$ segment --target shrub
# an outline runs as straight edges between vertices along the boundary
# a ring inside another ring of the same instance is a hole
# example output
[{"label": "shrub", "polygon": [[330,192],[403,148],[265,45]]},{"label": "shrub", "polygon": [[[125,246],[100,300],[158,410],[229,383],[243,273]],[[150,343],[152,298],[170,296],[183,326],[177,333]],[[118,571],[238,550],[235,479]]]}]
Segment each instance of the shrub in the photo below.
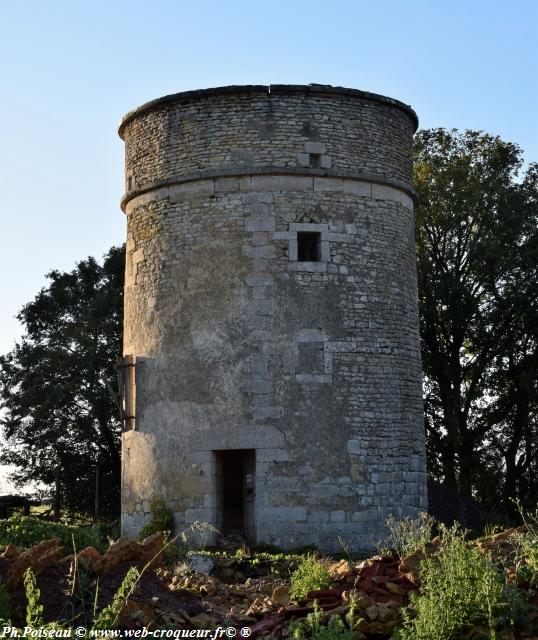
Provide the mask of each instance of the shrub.
[{"label": "shrub", "polygon": [[414,552],[418,549],[423,548],[432,539],[432,532],[436,524],[435,519],[423,511],[416,519],[405,518],[397,522],[391,514],[386,522],[387,533],[387,537],[377,545],[379,550],[383,555],[388,552],[395,551],[400,557]]},{"label": "shrub", "polygon": [[171,510],[166,507],[165,503],[161,500],[154,500],[151,504],[150,508],[152,516],[150,521],[141,528],[139,533],[139,537],[141,540],[158,532],[173,533],[174,527],[173,514]]},{"label": "shrub", "polygon": [[27,602],[26,613],[26,622],[29,627],[33,627],[35,628],[43,626],[43,605],[39,603],[40,595],[40,591],[37,586],[35,576],[31,568],[28,568],[24,575],[24,584]]},{"label": "shrub", "polygon": [[291,575],[291,582],[290,593],[292,598],[296,601],[303,599],[311,591],[329,588],[332,586],[332,581],[328,571],[327,564],[313,554],[309,554],[301,559],[298,567]]},{"label": "shrub", "polygon": [[488,630],[490,639],[496,638],[495,631],[502,616],[508,614],[509,600],[503,576],[497,569],[489,556],[481,554],[478,548],[467,543],[464,533],[456,526],[449,529],[440,524],[442,544],[437,554],[421,563],[420,572],[422,584],[420,594],[414,598],[408,611],[404,611],[404,625],[396,636],[399,640],[447,640],[459,637],[473,625],[484,625]]},{"label": "shrub", "polygon": [[516,557],[516,569],[519,580],[529,583],[529,586],[534,589],[538,586],[538,535],[531,529],[525,534],[519,534],[515,539],[517,552]]},{"label": "shrub", "polygon": [[328,624],[324,624],[324,617],[323,612],[314,600],[314,611],[307,616],[304,622],[294,622],[290,624],[291,638],[294,640],[355,640],[355,635],[352,629],[346,625],[340,617],[334,616],[329,620]]},{"label": "shrub", "polygon": [[7,519],[0,520],[0,546],[12,544],[21,549],[27,549],[44,540],[52,538],[58,538],[65,549],[72,549],[74,539],[75,547],[79,550],[88,546],[93,546],[103,553],[109,546],[109,538],[119,535],[117,523],[98,523],[90,526],[80,527],[73,527],[58,523],[46,521],[35,517],[15,515]]}]

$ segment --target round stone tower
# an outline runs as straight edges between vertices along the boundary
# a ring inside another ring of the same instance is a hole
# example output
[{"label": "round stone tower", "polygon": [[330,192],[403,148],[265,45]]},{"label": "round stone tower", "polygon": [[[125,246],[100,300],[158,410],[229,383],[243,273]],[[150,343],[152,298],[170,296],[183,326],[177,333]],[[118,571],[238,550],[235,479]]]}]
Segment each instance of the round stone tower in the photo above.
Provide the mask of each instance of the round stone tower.
[{"label": "round stone tower", "polygon": [[203,520],[224,533],[240,528],[250,542],[271,543],[287,548],[310,543],[329,551],[339,547],[338,536],[353,549],[369,547],[383,536],[386,516],[412,516],[426,508],[425,457],[415,255],[411,150],[418,119],[411,108],[396,100],[357,90],[317,85],[275,85],[267,86],[235,86],[179,93],[151,101],[126,115],[119,128],[126,150],[126,193],[121,203],[128,220],[125,292],[124,359],[121,367],[126,429],[123,436],[122,523],[124,532],[133,536],[150,517],[151,502],[160,498],[173,511],[178,529]]}]

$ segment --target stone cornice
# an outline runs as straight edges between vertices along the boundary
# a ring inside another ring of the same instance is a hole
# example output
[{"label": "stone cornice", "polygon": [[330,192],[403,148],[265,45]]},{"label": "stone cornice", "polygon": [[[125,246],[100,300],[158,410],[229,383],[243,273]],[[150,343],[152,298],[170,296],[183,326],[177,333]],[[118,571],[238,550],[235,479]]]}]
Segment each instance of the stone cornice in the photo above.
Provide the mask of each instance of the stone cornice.
[{"label": "stone cornice", "polygon": [[408,105],[398,100],[382,95],[355,89],[316,84],[304,85],[288,85],[276,84],[274,85],[233,85],[221,87],[197,90],[186,91],[168,95],[148,102],[128,112],[121,120],[118,131],[119,136],[123,139],[123,132],[128,123],[137,117],[167,104],[186,102],[216,96],[221,96],[254,93],[271,95],[272,94],[297,94],[320,95],[342,95],[377,102],[400,109],[412,120],[415,131],[418,127],[418,118],[414,110]]},{"label": "stone cornice", "polygon": [[138,197],[152,192],[167,188],[195,183],[199,181],[216,181],[223,178],[252,178],[266,176],[266,177],[299,178],[326,179],[338,181],[355,182],[384,186],[404,194],[415,203],[417,199],[415,191],[399,180],[391,179],[379,175],[362,173],[347,173],[304,168],[283,169],[265,168],[252,168],[241,170],[236,169],[224,170],[209,170],[167,179],[155,182],[143,188],[133,190],[125,194],[121,201],[121,207],[124,213],[129,202]]}]

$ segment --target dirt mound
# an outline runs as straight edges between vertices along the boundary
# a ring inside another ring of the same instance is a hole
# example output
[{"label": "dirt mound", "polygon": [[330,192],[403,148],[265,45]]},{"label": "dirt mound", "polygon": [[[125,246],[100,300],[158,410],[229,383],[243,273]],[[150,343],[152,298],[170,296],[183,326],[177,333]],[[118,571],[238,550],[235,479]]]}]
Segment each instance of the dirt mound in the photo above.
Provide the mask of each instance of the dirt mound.
[{"label": "dirt mound", "polygon": [[102,555],[94,548],[88,547],[76,555],[64,556],[64,552],[57,539],[46,540],[24,552],[20,552],[10,544],[0,556],[0,577],[10,592],[14,622],[22,625],[25,619],[26,599],[23,581],[25,571],[29,568],[33,570],[41,595],[40,602],[43,606],[45,623],[60,620],[74,620],[81,625],[90,625],[94,614],[94,605],[97,612],[111,603],[130,567],[136,567],[142,574],[135,590],[129,599],[135,608],[146,601],[151,604],[152,621],[156,624],[160,616],[175,612],[182,612],[189,616],[196,616],[204,612],[205,608],[195,594],[186,590],[172,590],[155,572],[155,568],[160,564],[165,543],[162,534],[155,534],[140,544],[124,537],[112,544],[106,553]]}]

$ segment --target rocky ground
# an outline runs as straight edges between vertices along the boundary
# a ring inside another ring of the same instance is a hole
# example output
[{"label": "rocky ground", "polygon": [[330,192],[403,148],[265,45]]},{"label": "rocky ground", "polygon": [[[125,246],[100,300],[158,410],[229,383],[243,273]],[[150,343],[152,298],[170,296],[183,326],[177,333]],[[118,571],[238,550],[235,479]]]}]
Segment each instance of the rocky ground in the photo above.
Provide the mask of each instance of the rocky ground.
[{"label": "rocky ground", "polygon": [[[135,565],[142,573],[138,585],[125,603],[118,624],[124,628],[157,628],[214,629],[218,626],[249,627],[253,636],[283,637],[289,634],[290,621],[305,618],[313,609],[315,600],[327,620],[334,616],[346,617],[353,600],[354,612],[354,628],[357,638],[388,638],[401,621],[401,611],[408,603],[410,594],[420,589],[418,566],[424,555],[435,555],[440,540],[435,539],[422,551],[400,558],[392,556],[377,556],[358,562],[343,560],[327,563],[333,582],[333,588],[309,592],[303,600],[291,603],[289,575],[298,560],[281,556],[271,560],[245,555],[188,553],[183,559],[171,558],[161,534],[155,534],[140,544],[124,537],[113,543],[103,556],[91,546],[74,555],[66,555],[57,539],[47,540],[22,553],[9,544],[0,556],[0,577],[11,596],[13,624],[24,625],[26,601],[23,583],[24,572],[30,566],[36,576],[43,606],[45,622],[62,621],[66,624],[91,626],[95,613],[111,602],[129,568]],[[512,579],[509,559],[513,551],[512,536],[520,530],[507,531],[476,542],[480,548],[505,561],[508,578]],[[532,603],[538,606],[538,594],[533,591],[529,594]],[[518,637],[529,640],[537,637],[523,632]]]}]

